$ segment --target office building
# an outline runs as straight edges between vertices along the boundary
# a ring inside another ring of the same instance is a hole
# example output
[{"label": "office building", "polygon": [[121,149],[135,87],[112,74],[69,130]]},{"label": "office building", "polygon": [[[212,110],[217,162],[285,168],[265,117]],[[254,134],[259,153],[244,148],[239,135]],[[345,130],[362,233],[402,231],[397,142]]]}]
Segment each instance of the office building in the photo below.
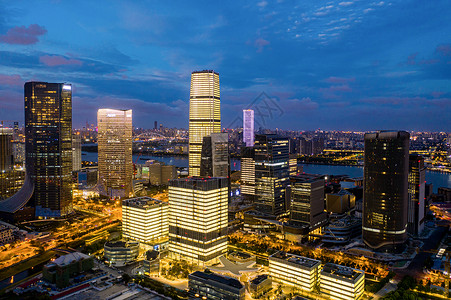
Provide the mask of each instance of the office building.
[{"label": "office building", "polygon": [[0,173],[0,200],[6,199],[13,196],[15,194],[21,189],[24,184],[25,178],[25,170],[20,170],[11,169]]},{"label": "office building", "polygon": [[285,197],[285,193],[289,180],[288,159],[289,161],[288,144],[288,139],[272,134],[265,134],[261,135],[256,135],[255,140],[255,200],[254,202],[256,210],[266,214],[278,217],[282,215],[286,212]]},{"label": "office building", "polygon": [[228,178],[230,175],[230,161],[229,156],[228,133],[213,133],[203,138],[203,142],[201,155],[200,174],[198,174],[202,177],[224,177]]},{"label": "office building", "polygon": [[255,151],[253,147],[242,147],[241,150],[241,194],[245,199],[253,200],[255,196]]},{"label": "office building", "polygon": [[258,298],[265,294],[267,292],[272,289],[272,278],[267,274],[261,274],[249,281],[249,290],[253,298]]},{"label": "office building", "polygon": [[[162,162],[157,161],[153,160],[148,160],[145,164],[148,169],[148,176],[150,184],[155,185],[167,185],[169,181],[177,177],[177,173],[176,169],[174,165],[166,165]],[[145,178],[145,170],[143,166],[143,178]]]},{"label": "office building", "polygon": [[14,236],[14,232],[12,228],[11,227],[0,224],[0,246],[11,243],[12,242],[15,240]]},{"label": "office building", "polygon": [[72,171],[80,171],[82,167],[82,162],[81,143],[81,136],[77,135],[74,135],[72,139]]},{"label": "office building", "polygon": [[407,229],[409,234],[416,236],[420,235],[424,228],[425,208],[425,178],[426,168],[424,165],[424,158],[419,155],[410,155],[409,158],[408,190],[408,208]]},{"label": "office building", "polygon": [[93,257],[87,255],[79,252],[76,252],[61,256],[44,266],[42,274],[44,279],[49,282],[55,284],[59,288],[63,288],[71,285],[71,280],[79,274],[92,269],[94,266],[94,262]]},{"label": "office building", "polygon": [[320,271],[321,267],[321,261],[283,252],[280,251],[274,254],[269,257],[269,269],[272,279],[287,285],[294,286],[307,291],[311,292],[319,282]]},{"label": "office building", "polygon": [[12,144],[14,160],[14,163],[19,165],[23,165],[25,161],[25,143],[17,141],[14,141]]},{"label": "office building", "polygon": [[343,189],[336,193],[330,193],[326,194],[326,211],[329,213],[334,213],[341,214],[347,212],[351,209],[355,207],[355,195],[354,195],[347,191]]},{"label": "office building", "polygon": [[72,165],[72,86],[68,84],[39,82],[27,82],[24,87],[25,105],[25,125],[26,181],[30,178],[31,184],[24,183],[24,193],[18,196],[25,200],[32,191],[31,203],[35,208],[35,217],[61,217],[73,212],[71,187],[72,181],[71,173]]},{"label": "office building", "polygon": [[289,154],[289,176],[294,176],[298,174],[299,172],[298,168],[297,155],[295,154]]},{"label": "office building", "polygon": [[220,96],[219,74],[211,70],[206,70],[202,71],[194,71],[191,76],[189,122],[189,176],[200,176],[201,155],[203,138],[213,133],[221,133]]},{"label": "office building", "polygon": [[99,182],[103,188],[103,193],[111,197],[129,197],[132,191],[133,164],[132,159],[132,110],[99,109],[97,114],[98,126],[98,162]]},{"label": "office building", "polygon": [[138,241],[144,243],[157,244],[164,240],[167,240],[169,232],[168,217],[168,203],[148,197],[141,197],[124,200],[122,202],[122,232],[123,238]]},{"label": "office building", "polygon": [[363,297],[365,281],[365,275],[364,271],[359,270],[344,266],[330,263],[326,263],[321,271],[320,290],[322,295],[328,299],[347,300],[356,300]]},{"label": "office building", "polygon": [[174,259],[185,259],[194,264],[203,265],[218,261],[218,257],[226,253],[227,249],[228,205],[228,178],[187,178],[185,179],[177,179],[170,181],[169,188],[169,255]]},{"label": "office building", "polygon": [[401,249],[407,238],[408,184],[409,158],[409,142],[410,134],[404,131],[383,131],[375,133],[365,133],[364,168],[363,224],[363,240],[369,247],[383,251]]},{"label": "office building", "polygon": [[304,233],[311,233],[317,230],[320,232],[321,228],[327,220],[327,216],[324,210],[324,191],[325,181],[321,176],[306,174],[301,174],[296,176],[290,177],[291,187],[290,200],[290,223],[295,225],[304,227],[305,229]]},{"label": "office building", "polygon": [[123,266],[128,263],[132,262],[138,257],[139,253],[139,242],[127,241],[109,241],[104,244],[104,255],[106,262],[112,265],[119,266]]},{"label": "office building", "polygon": [[13,135],[13,130],[9,128],[4,128],[0,127],[0,172],[11,170],[14,164],[14,161],[12,145]]},{"label": "office building", "polygon": [[157,121],[154,121],[154,130],[156,131],[158,129],[158,125]]},{"label": "office building", "polygon": [[189,274],[188,277],[189,299],[215,299],[238,300],[245,300],[245,288],[243,284],[236,279],[212,273],[213,272],[206,272],[196,271],[196,272]]},{"label": "office building", "polygon": [[244,143],[246,147],[253,147],[254,145],[254,110],[248,109],[244,110],[243,111],[243,143]]},{"label": "office building", "polygon": [[306,155],[308,156],[320,154],[324,149],[324,139],[320,137],[308,138],[300,137],[299,140],[298,149],[298,153],[302,155]]},{"label": "office building", "polygon": [[342,217],[331,218],[328,225],[324,227],[323,233],[321,236],[321,241],[326,244],[333,245],[345,245],[350,243],[352,239],[357,237],[362,234],[362,219],[346,215]]}]

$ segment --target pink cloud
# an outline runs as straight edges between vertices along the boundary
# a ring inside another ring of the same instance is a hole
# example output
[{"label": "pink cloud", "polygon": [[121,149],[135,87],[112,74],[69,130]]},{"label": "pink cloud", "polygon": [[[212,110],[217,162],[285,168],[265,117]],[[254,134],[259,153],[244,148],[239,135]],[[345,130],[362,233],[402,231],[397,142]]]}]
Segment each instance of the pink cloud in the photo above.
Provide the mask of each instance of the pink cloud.
[{"label": "pink cloud", "polygon": [[0,74],[0,85],[20,86],[22,86],[24,81],[21,77],[20,75],[8,75]]},{"label": "pink cloud", "polygon": [[255,40],[254,44],[257,48],[257,52],[262,52],[264,47],[270,44],[270,42],[264,39],[260,38],[259,38]]},{"label": "pink cloud", "polygon": [[32,24],[27,27],[23,26],[17,26],[9,29],[6,34],[0,36],[0,43],[14,44],[27,45],[34,44],[38,42],[38,36],[44,35],[47,31],[45,28],[36,24]]},{"label": "pink cloud", "polygon": [[39,58],[40,62],[48,66],[52,66],[69,65],[82,65],[83,63],[82,61],[75,59],[72,58],[68,59],[62,56],[56,55],[44,55],[46,56],[42,56]]},{"label": "pink cloud", "polygon": [[325,81],[329,83],[340,84],[342,84],[355,81],[355,78],[353,77],[348,78],[344,77],[338,77],[332,76],[328,78]]},{"label": "pink cloud", "polygon": [[451,45],[439,45],[438,47],[437,45],[436,51],[445,56],[451,56]]}]

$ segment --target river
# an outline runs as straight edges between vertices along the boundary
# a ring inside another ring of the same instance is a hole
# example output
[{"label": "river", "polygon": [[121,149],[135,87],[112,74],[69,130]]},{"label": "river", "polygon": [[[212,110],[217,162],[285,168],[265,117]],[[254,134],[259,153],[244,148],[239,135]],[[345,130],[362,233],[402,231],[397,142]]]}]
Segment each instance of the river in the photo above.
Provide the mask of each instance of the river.
[{"label": "river", "polygon": [[[304,173],[335,175],[348,175],[351,177],[363,177],[363,167],[359,166],[328,165],[319,164],[302,164]],[[188,156],[141,156],[138,160],[138,155],[133,155],[133,160],[140,164],[144,164],[146,160],[157,160],[169,165],[174,165],[177,167],[188,167]],[[437,187],[451,187],[451,174],[428,171],[426,171],[426,181],[433,184],[434,192],[437,192]],[[88,161],[97,162],[98,156],[96,152],[86,152],[82,151],[82,160]],[[231,170],[234,171],[240,170],[240,160],[232,157],[231,162]]]}]

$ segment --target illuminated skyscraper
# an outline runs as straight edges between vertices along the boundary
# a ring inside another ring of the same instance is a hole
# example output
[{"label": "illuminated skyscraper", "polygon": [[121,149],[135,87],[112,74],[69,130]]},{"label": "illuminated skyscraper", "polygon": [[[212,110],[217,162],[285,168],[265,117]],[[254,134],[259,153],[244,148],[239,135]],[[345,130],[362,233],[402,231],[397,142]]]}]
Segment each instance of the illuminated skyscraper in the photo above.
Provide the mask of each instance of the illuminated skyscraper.
[{"label": "illuminated skyscraper", "polygon": [[254,145],[254,111],[250,109],[246,109],[248,110],[243,110],[243,142],[245,143],[246,147],[253,147]]},{"label": "illuminated skyscraper", "polygon": [[203,137],[210,135],[212,133],[221,133],[220,96],[219,74],[211,70],[206,70],[202,71],[194,71],[191,76],[190,101],[189,124],[189,176],[200,176],[200,168]]},{"label": "illuminated skyscraper", "polygon": [[82,161],[81,156],[82,156],[81,149],[81,137],[78,135],[74,135],[72,141],[72,149],[73,171],[77,171],[81,170],[82,165]]},{"label": "illuminated skyscraper", "polygon": [[[72,168],[72,96],[71,85],[60,83],[34,82],[27,82],[24,87],[25,105],[25,128],[26,176],[30,178],[35,190],[31,200],[35,208],[35,216],[40,217],[58,217],[66,215],[72,212],[71,174]],[[27,180],[24,186],[28,187]]]},{"label": "illuminated skyscraper", "polygon": [[13,130],[10,128],[0,128],[0,172],[4,171],[9,170],[11,169],[14,163],[13,151],[12,144],[13,134]]},{"label": "illuminated skyscraper", "polygon": [[424,165],[424,158],[419,155],[409,155],[408,193],[408,232],[413,235],[419,235],[424,228],[425,206],[425,176],[426,168]]},{"label": "illuminated skyscraper", "polygon": [[241,193],[245,199],[253,200],[255,196],[255,151],[253,147],[242,147],[241,150]]},{"label": "illuminated skyscraper", "polygon": [[97,114],[98,122],[98,163],[99,181],[105,189],[105,191],[109,196],[116,197],[129,197],[132,190],[132,176],[133,172],[132,153],[132,110],[99,109]]},{"label": "illuminated skyscraper", "polygon": [[183,258],[196,264],[203,265],[213,262],[217,262],[217,258],[227,252],[228,203],[228,178],[188,178],[186,179],[177,179],[170,181],[169,188],[169,246],[170,256],[174,259],[179,259]]},{"label": "illuminated skyscraper", "polygon": [[363,240],[371,248],[382,250],[395,250],[404,244],[407,238],[408,185],[409,159],[409,142],[410,134],[404,131],[383,131],[375,133],[367,133],[364,138],[365,142],[363,216]]},{"label": "illuminated skyscraper", "polygon": [[213,133],[210,135],[204,137],[203,142],[201,157],[200,174],[201,177],[229,177],[230,175],[229,146],[228,148],[228,133]]}]

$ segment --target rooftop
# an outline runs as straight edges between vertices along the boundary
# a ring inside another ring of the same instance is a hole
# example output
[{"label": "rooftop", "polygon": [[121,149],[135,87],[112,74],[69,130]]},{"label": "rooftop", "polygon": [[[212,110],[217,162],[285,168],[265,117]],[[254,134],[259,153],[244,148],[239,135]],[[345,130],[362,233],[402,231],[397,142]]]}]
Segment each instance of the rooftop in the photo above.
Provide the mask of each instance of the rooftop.
[{"label": "rooftop", "polygon": [[160,205],[164,203],[160,200],[148,197],[139,197],[137,198],[133,198],[125,200],[122,201],[122,205],[125,206],[134,207],[144,209],[152,208],[151,207]]},{"label": "rooftop", "polygon": [[243,288],[243,285],[237,280],[233,278],[218,275],[213,273],[209,273],[198,271],[195,272],[189,275],[190,277],[193,276],[201,278],[206,280],[210,280],[213,281],[239,289]]},{"label": "rooftop", "polygon": [[261,283],[266,280],[269,276],[268,274],[261,274],[263,275],[259,275],[251,280],[251,283],[257,285]]},{"label": "rooftop", "polygon": [[48,265],[52,265],[64,266],[68,265],[74,262],[89,258],[91,257],[87,255],[79,252],[74,252],[60,257],[56,259]]},{"label": "rooftop", "polygon": [[309,268],[315,267],[314,266],[321,263],[321,261],[304,257],[280,251],[270,256],[270,258],[276,258],[288,261],[289,262],[300,265]]},{"label": "rooftop", "polygon": [[329,263],[326,263],[323,268],[324,269],[320,272],[323,273],[327,273],[335,275],[344,278],[354,280],[358,277],[363,273],[364,275],[364,271],[359,270],[355,269],[345,266]]}]

